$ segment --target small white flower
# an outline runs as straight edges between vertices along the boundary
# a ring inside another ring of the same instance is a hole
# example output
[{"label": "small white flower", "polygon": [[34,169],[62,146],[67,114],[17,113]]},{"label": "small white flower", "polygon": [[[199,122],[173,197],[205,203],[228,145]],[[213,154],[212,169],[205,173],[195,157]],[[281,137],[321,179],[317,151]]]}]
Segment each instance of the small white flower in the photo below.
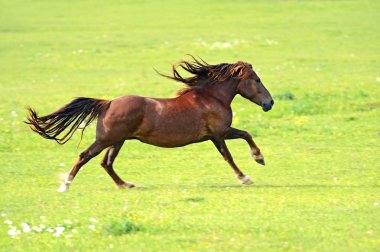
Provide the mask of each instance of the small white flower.
[{"label": "small white flower", "polygon": [[233,118],[236,114],[236,112],[232,112],[232,113]]},{"label": "small white flower", "polygon": [[28,225],[23,227],[23,232],[25,233],[29,233],[31,230],[30,226]]},{"label": "small white flower", "polygon": [[47,227],[43,224],[41,224],[38,226],[42,229],[46,228]]},{"label": "small white flower", "polygon": [[13,110],[14,111],[11,111],[12,116],[17,116],[17,112]]},{"label": "small white flower", "polygon": [[79,233],[78,232],[76,229],[72,229],[71,232],[75,233]]},{"label": "small white flower", "polygon": [[1,216],[4,217],[8,215],[6,213],[2,213]]},{"label": "small white flower", "polygon": [[239,109],[242,111],[243,111],[246,109],[244,108]]},{"label": "small white flower", "polygon": [[10,225],[14,223],[10,220],[6,220],[5,222],[4,220],[4,223]]},{"label": "small white flower", "polygon": [[16,229],[10,229],[8,232],[9,235],[14,236],[16,235]]},{"label": "small white flower", "polygon": [[40,216],[41,221],[42,220],[46,219],[46,217],[44,216]]},{"label": "small white flower", "polygon": [[74,236],[71,234],[67,235],[65,235],[65,238],[72,238]]},{"label": "small white flower", "polygon": [[94,218],[90,218],[89,221],[92,222],[96,223],[98,221]]},{"label": "small white flower", "polygon": [[113,244],[109,244],[109,248],[112,249],[113,249],[114,245],[113,247]]},{"label": "small white flower", "polygon": [[378,202],[373,202],[375,203],[372,205],[377,206],[380,204]]},{"label": "small white flower", "polygon": [[54,232],[54,229],[50,228],[47,228],[46,231],[51,233]]},{"label": "small white flower", "polygon": [[94,230],[95,230],[95,226],[93,225],[91,225],[90,224],[89,229]]},{"label": "small white flower", "polygon": [[60,163],[59,165],[60,167],[64,167],[66,165],[64,163]]},{"label": "small white flower", "polygon": [[33,226],[32,229],[33,231],[38,232],[38,233],[42,231],[42,228],[41,228],[37,226]]},{"label": "small white flower", "polygon": [[58,237],[63,233],[59,232],[55,232],[53,235],[53,236]]},{"label": "small white flower", "polygon": [[174,194],[172,192],[168,192],[168,194]]},{"label": "small white flower", "polygon": [[59,226],[58,226],[54,229],[59,232],[63,232],[65,229],[65,227]]}]

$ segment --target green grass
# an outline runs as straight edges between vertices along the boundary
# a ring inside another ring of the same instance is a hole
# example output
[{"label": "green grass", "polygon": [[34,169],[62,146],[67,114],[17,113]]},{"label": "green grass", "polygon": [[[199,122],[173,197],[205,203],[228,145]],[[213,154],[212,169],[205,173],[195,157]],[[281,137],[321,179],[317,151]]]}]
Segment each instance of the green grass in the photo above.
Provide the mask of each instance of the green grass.
[{"label": "green grass", "polygon": [[[380,43],[379,1],[182,1],[154,1],[0,1],[0,202],[0,225],[0,251],[10,251],[294,251],[377,251],[380,246],[380,109]],[[122,177],[137,184],[137,188],[130,190],[117,190],[99,164],[101,155],[94,159],[79,173],[68,193],[60,194],[55,192],[59,185],[59,176],[68,171],[80,152],[92,142],[95,136],[94,128],[86,130],[82,144],[77,148],[80,137],[78,133],[65,147],[41,138],[22,123],[28,105],[44,114],[49,113],[78,96],[100,97],[109,99],[126,94],[137,94],[154,97],[171,97],[180,86],[155,74],[153,67],[168,74],[171,64],[185,57],[187,53],[197,54],[210,63],[233,62],[244,59],[252,64],[275,99],[274,109],[268,113],[243,98],[237,97],[233,104],[235,127],[252,132],[266,159],[267,167],[260,167],[249,157],[247,144],[242,139],[227,142],[239,167],[256,182],[252,187],[239,185],[231,170],[209,142],[173,149],[162,149],[132,141],[125,144],[115,164],[116,169]],[[8,233],[12,226],[28,231],[27,224],[37,230],[19,233],[13,238]]]}]

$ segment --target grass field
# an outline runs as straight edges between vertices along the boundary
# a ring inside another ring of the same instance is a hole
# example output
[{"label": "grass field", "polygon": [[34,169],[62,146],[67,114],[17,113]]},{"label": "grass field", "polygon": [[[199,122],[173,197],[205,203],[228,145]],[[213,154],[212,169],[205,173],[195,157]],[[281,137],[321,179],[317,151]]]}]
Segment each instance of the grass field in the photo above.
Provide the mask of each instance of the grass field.
[{"label": "grass field", "polygon": [[[380,3],[375,1],[180,1],[0,1],[0,251],[308,251],[380,251],[380,37]],[[252,133],[268,164],[262,168],[250,158],[247,144],[240,139],[227,142],[237,164],[256,183],[251,186],[240,185],[227,164],[210,142],[173,149],[163,149],[132,141],[125,144],[115,164],[116,171],[124,178],[137,184],[137,188],[130,190],[116,190],[112,181],[99,165],[102,154],[95,158],[81,171],[67,193],[57,193],[60,174],[66,173],[79,155],[95,138],[95,129],[88,128],[79,147],[80,133],[64,146],[60,146],[33,133],[23,122],[27,106],[32,106],[42,114],[50,113],[78,96],[96,97],[109,99],[126,94],[138,94],[153,97],[171,97],[181,86],[157,75],[152,67],[169,74],[171,64],[185,58],[187,53],[196,54],[212,64],[242,60],[250,62],[274,97],[276,106],[266,114],[257,106],[238,96],[233,102],[234,126]]]}]

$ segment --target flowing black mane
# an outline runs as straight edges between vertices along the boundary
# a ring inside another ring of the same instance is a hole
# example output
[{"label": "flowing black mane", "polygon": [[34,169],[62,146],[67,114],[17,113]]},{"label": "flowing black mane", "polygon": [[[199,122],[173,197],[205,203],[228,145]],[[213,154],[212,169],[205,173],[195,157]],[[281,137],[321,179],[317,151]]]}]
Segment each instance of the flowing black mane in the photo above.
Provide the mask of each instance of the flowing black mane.
[{"label": "flowing black mane", "polygon": [[[159,74],[170,79],[183,83],[188,86],[187,87],[178,91],[177,94],[180,95],[186,93],[191,90],[195,89],[200,88],[207,84],[212,84],[218,82],[222,82],[227,80],[231,78],[236,78],[240,80],[245,79],[251,77],[254,72],[251,65],[245,62],[239,61],[233,64],[223,63],[215,65],[211,65],[207,63],[201,59],[199,60],[194,57],[190,55],[194,61],[182,61],[172,66],[173,76],[164,75],[160,73]],[[187,78],[182,77],[176,68],[180,67],[184,70],[194,75]]]}]

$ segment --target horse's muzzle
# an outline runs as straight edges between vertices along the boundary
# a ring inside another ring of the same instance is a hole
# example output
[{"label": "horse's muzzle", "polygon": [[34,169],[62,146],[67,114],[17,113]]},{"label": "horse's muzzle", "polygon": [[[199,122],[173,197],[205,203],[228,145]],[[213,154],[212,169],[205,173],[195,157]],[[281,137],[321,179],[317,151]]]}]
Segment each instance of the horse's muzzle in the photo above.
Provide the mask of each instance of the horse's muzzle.
[{"label": "horse's muzzle", "polygon": [[269,102],[262,102],[261,107],[262,105],[262,109],[266,112],[272,109],[273,105],[274,105],[274,101],[272,100]]}]

